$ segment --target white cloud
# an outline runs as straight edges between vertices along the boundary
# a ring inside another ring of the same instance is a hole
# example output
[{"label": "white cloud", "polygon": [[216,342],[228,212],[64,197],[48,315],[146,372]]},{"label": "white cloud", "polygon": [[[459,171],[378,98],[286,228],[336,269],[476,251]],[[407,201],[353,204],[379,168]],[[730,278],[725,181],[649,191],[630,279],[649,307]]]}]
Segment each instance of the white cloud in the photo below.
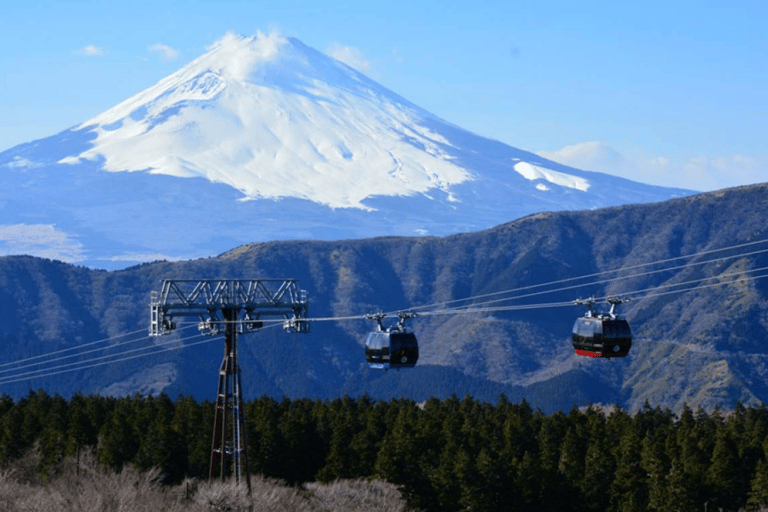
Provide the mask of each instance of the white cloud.
[{"label": "white cloud", "polygon": [[4,164],[4,166],[13,169],[23,169],[25,168],[30,169],[37,168],[43,165],[16,155],[11,162]]},{"label": "white cloud", "polygon": [[358,49],[354,47],[341,45],[335,42],[330,44],[326,52],[330,56],[338,60],[359,71],[368,74],[372,68],[370,61],[366,60],[362,52]]},{"label": "white cloud", "polygon": [[[538,151],[537,154],[560,163],[581,169],[608,173],[619,175],[627,163],[623,156],[603,142],[597,141],[590,141],[567,146],[553,151]],[[610,168],[613,172],[605,170]]]},{"label": "white cloud", "polygon": [[76,54],[86,56],[101,56],[105,54],[104,50],[100,47],[93,45],[87,45],[75,51]]},{"label": "white cloud", "polygon": [[566,146],[557,150],[535,152],[545,158],[580,169],[605,173],[648,184],[705,191],[716,190],[733,186],[764,182],[768,173],[768,164],[756,158],[740,155],[724,157],[693,156],[683,160],[674,160],[665,156],[623,155],[605,143],[598,141],[590,141]]},{"label": "white cloud", "polygon": [[16,255],[23,254],[73,263],[84,260],[84,252],[82,246],[73,240],[68,234],[56,230],[53,225],[41,224],[17,224],[13,225],[0,225],[0,255]]},{"label": "white cloud", "polygon": [[287,43],[287,39],[277,31],[266,34],[259,30],[254,37],[246,37],[229,32],[220,39],[206,48],[210,52],[216,51],[216,62],[226,76],[238,79],[245,79],[258,63],[271,61],[279,55],[281,48]]},{"label": "white cloud", "polygon": [[170,46],[161,43],[157,43],[148,47],[149,52],[160,54],[164,59],[169,60],[173,60],[177,58],[179,54],[178,50]]},{"label": "white cloud", "polygon": [[185,259],[190,259],[197,256],[184,257],[178,256],[171,256],[161,253],[126,253],[128,254],[119,255],[106,258],[98,258],[103,261],[122,262],[149,262],[165,260],[168,261],[181,261]]}]

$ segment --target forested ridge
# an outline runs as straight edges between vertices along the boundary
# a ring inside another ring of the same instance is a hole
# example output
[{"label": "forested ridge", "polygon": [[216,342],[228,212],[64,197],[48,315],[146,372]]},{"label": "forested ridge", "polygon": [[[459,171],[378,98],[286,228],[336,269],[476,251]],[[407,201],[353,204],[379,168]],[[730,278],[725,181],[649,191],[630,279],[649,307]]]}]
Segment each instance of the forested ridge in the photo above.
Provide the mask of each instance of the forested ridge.
[{"label": "forested ridge", "polygon": [[[402,396],[418,401],[466,394],[492,402],[503,392],[515,402],[523,399],[549,413],[591,403],[618,404],[634,413],[647,401],[680,414],[684,402],[710,411],[717,405],[731,411],[737,400],[752,407],[768,401],[768,370],[765,341],[768,327],[768,211],[768,183],[694,196],[657,204],[629,205],[605,210],[538,214],[479,232],[440,237],[393,237],[356,240],[267,242],[242,246],[215,257],[187,261],[150,263],[110,273],[27,256],[0,257],[0,304],[4,313],[0,328],[3,391],[17,399],[40,387],[68,398],[77,392],[120,396],[128,394],[188,394],[202,400],[210,395],[213,382],[200,378],[202,372],[215,371],[221,358],[221,345],[215,342],[160,352],[157,339],[147,336],[150,293],[159,289],[164,279],[233,279],[292,278],[309,294],[309,318],[350,318],[376,312],[418,311],[407,327],[418,336],[420,351],[418,371],[394,375],[368,371],[363,359],[362,342],[374,325],[369,320],[313,321],[310,334],[292,337],[277,329],[265,329],[241,342],[238,356],[247,399],[262,396],[321,399],[367,395],[383,401]],[[571,303],[577,298],[613,296],[633,298],[619,310],[630,322],[635,340],[627,358],[610,362],[575,356],[570,340],[573,321],[585,311],[580,307],[539,308],[540,303]],[[427,315],[443,305],[482,305],[487,299],[495,306],[533,306],[529,309],[464,311]],[[121,361],[125,343],[135,341],[148,357]],[[69,349],[82,363],[60,368],[58,358],[45,355]],[[101,339],[105,358],[80,348]],[[180,329],[161,342],[182,340]],[[37,357],[33,371],[22,360]],[[527,292],[547,292],[526,298]],[[527,290],[520,298],[514,290]]]},{"label": "forested ridge", "polygon": [[[420,404],[408,399],[375,402],[367,396],[329,400],[259,398],[245,403],[250,471],[294,484],[363,477],[383,479],[398,485],[411,508],[436,511],[479,510],[625,511],[638,510],[690,511],[699,510],[756,510],[768,504],[768,408],[738,406],[729,415],[685,407],[679,415],[646,405],[633,416],[617,406],[608,412],[592,407],[547,415],[524,402],[512,403],[502,395],[495,404],[453,396],[443,400],[433,398]],[[76,394],[70,400],[38,390],[15,402],[9,395],[0,396],[0,464],[7,466],[31,451],[37,451],[37,472],[49,475],[63,459],[89,449],[103,469],[117,471],[129,466],[144,472],[159,467],[166,483],[175,484],[188,477],[205,479],[208,472],[213,403],[182,395],[175,400],[166,395],[117,398]]]}]

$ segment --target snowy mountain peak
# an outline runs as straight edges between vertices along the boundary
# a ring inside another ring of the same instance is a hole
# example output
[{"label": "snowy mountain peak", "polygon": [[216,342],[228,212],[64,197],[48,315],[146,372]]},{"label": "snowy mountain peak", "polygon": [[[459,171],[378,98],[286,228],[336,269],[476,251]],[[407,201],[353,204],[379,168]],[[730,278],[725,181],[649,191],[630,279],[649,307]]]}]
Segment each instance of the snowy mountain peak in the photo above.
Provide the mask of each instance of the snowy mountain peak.
[{"label": "snowy mountain peak", "polygon": [[294,39],[260,33],[252,37],[228,35],[209,47],[206,53],[158,83],[72,129],[0,152],[0,206],[0,254],[32,254],[104,268],[120,268],[136,262],[209,256],[254,241],[297,239],[335,239],[393,235],[442,235],[484,229],[540,211],[591,209],[628,203],[659,201],[689,192],[656,187],[562,165],[538,155],[466,131],[427,112],[350,67]]},{"label": "snowy mountain peak", "polygon": [[236,188],[246,199],[295,197],[332,207],[369,208],[361,202],[369,197],[425,194],[431,189],[440,189],[450,196],[450,186],[470,179],[470,173],[453,163],[442,148],[448,142],[422,124],[426,113],[347,66],[292,39],[260,33],[253,37],[228,35],[210,47],[207,53],[157,84],[79,126],[96,132],[92,147],[83,153],[62,159],[60,163],[75,163],[85,159],[104,159],[104,171],[146,171],[180,177],[201,177]]}]

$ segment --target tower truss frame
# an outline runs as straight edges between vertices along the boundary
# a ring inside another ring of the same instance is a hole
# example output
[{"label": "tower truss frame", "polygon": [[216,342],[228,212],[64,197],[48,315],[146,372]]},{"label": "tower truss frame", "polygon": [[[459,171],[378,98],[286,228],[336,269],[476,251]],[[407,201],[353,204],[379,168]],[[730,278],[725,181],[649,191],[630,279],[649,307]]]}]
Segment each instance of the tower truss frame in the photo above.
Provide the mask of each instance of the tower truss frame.
[{"label": "tower truss frame", "polygon": [[209,480],[219,477],[223,482],[226,478],[229,458],[232,464],[232,474],[238,484],[244,480],[250,494],[251,490],[240,367],[237,358],[237,335],[253,332],[263,327],[262,319],[266,317],[282,317],[284,330],[296,333],[309,333],[307,292],[298,288],[297,281],[292,279],[206,280],[163,280],[161,292],[151,292],[149,335],[160,336],[168,334],[175,329],[177,318],[198,317],[198,330],[207,335],[225,334],[224,357],[220,368],[212,440]]}]

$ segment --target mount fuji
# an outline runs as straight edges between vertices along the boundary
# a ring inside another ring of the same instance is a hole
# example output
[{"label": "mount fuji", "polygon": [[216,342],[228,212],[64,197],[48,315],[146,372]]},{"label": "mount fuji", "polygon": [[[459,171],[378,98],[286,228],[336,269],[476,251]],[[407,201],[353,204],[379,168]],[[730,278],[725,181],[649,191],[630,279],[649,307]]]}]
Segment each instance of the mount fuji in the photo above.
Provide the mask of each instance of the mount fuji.
[{"label": "mount fuji", "polygon": [[520,149],[470,133],[422,109],[350,67],[290,37],[260,34],[250,37],[227,35],[210,47],[208,52],[148,89],[77,126],[47,138],[23,144],[0,153],[0,254],[30,254],[101,268],[120,268],[142,261],[210,256],[246,243],[271,240],[360,238],[389,235],[440,235],[485,229],[523,216],[543,211],[591,209],[629,203],[655,202],[692,193],[687,190],[658,187],[565,166]]}]

